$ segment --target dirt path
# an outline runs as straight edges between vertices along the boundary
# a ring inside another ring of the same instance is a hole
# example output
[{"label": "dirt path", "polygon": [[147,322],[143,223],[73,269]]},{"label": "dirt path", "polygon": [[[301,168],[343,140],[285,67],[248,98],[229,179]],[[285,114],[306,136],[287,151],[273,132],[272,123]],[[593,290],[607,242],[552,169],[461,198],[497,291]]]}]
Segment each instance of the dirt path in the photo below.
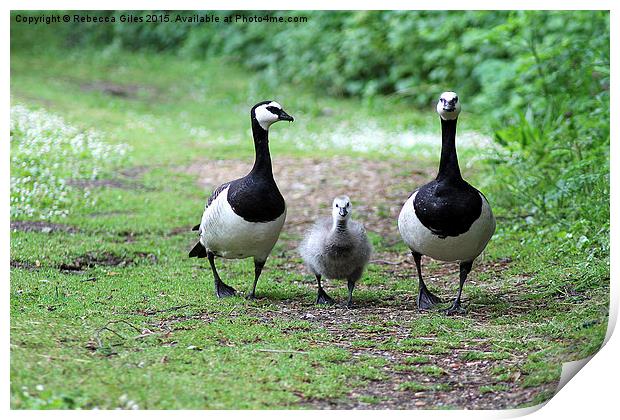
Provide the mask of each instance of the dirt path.
[{"label": "dirt path", "polygon": [[[354,217],[364,222],[367,230],[385,235],[392,240],[397,238],[396,219],[403,204],[416,185],[420,185],[434,176],[434,168],[409,169],[416,167],[412,161],[378,161],[358,158],[340,157],[328,159],[288,158],[279,157],[274,168],[274,176],[287,204],[287,218],[283,233],[299,235],[318,217],[329,215],[332,200],[336,195],[346,194],[350,196],[354,209]],[[184,170],[198,177],[197,182],[207,190],[211,190],[222,183],[245,175],[251,168],[247,160],[199,161]]]},{"label": "dirt path", "polygon": [[[525,388],[519,386],[518,369],[510,379],[498,382],[495,368],[520,366],[527,354],[515,355],[503,360],[484,359],[474,360],[463,357],[464,353],[490,354],[488,340],[484,338],[474,338],[460,342],[458,346],[441,351],[427,351],[437,338],[436,333],[421,337],[411,335],[411,324],[430,315],[415,310],[415,282],[408,291],[394,292],[394,281],[412,279],[414,264],[406,253],[390,251],[390,245],[400,242],[396,224],[399,211],[411,192],[434,176],[435,168],[416,168],[415,162],[403,160],[380,161],[341,157],[329,159],[298,159],[278,157],[274,175],[287,202],[288,214],[281,241],[285,242],[287,253],[292,255],[303,232],[319,216],[328,214],[333,196],[345,193],[351,197],[354,207],[354,217],[364,223],[368,231],[376,233],[384,239],[372,259],[385,275],[386,284],[369,286],[360,283],[359,289],[383,290],[382,298],[358,299],[353,310],[338,306],[326,310],[310,303],[290,300],[278,302],[279,312],[264,311],[259,307],[249,307],[247,315],[254,316],[262,322],[271,323],[274,319],[305,320],[328,332],[331,338],[328,343],[315,343],[333,345],[349,350],[353,356],[352,363],[363,357],[378,357],[387,361],[382,370],[385,378],[369,382],[367,386],[351,389],[346,398],[341,400],[306,400],[305,404],[312,408],[350,409],[355,408],[392,409],[437,408],[499,409],[518,406],[530,402],[537,393],[553,390],[554,384]],[[209,191],[224,181],[245,175],[249,168],[247,161],[228,160],[198,162],[183,170],[197,176],[197,181]],[[515,294],[502,294],[498,280],[511,261],[483,261],[475,269],[468,284],[476,286],[479,273],[485,272],[487,279],[484,286],[495,300],[510,302],[526,312],[528,303]],[[457,264],[429,264],[426,259],[425,275],[430,285],[442,295],[451,296],[456,290]],[[464,304],[470,308],[466,317],[484,329],[493,317],[487,307],[470,303],[466,287]],[[302,270],[300,263],[289,261],[282,268],[289,270]],[[497,387],[482,392],[481,387],[490,385]],[[411,342],[409,346],[400,346],[403,340]],[[355,328],[355,324],[374,328]]]}]

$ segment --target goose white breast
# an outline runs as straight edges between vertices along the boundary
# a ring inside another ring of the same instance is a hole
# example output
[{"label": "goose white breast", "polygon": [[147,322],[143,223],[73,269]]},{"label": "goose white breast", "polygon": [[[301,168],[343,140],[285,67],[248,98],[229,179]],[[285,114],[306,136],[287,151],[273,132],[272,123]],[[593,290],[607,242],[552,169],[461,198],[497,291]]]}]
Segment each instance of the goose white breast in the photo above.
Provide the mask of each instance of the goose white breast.
[{"label": "goose white breast", "polygon": [[286,209],[276,220],[265,222],[248,222],[235,213],[228,200],[228,191],[230,187],[226,187],[204,211],[200,226],[200,240],[204,247],[219,257],[233,259],[253,257],[261,261],[265,261],[277,241],[286,217]]}]

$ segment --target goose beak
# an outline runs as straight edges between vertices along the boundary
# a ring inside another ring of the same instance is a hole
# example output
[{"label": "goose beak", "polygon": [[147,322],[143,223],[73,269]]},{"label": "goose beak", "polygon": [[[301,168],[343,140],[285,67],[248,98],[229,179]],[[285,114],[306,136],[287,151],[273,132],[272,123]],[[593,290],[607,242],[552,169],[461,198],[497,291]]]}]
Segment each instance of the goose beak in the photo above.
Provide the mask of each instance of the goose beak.
[{"label": "goose beak", "polygon": [[278,118],[279,121],[290,121],[290,122],[294,121],[294,118],[282,110],[279,115]]}]

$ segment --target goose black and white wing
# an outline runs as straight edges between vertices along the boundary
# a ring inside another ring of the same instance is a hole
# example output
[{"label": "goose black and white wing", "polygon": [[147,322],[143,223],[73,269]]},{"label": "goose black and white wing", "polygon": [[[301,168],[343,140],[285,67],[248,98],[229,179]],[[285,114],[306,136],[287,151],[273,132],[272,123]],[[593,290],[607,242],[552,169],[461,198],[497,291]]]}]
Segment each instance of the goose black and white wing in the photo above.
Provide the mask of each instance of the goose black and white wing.
[{"label": "goose black and white wing", "polygon": [[[189,257],[203,258],[207,258],[207,251],[204,245],[199,240],[192,249],[189,253]],[[226,189],[231,183],[224,183],[215,189],[210,196],[205,207],[205,211],[217,197],[220,193]],[[199,223],[192,228],[192,231],[198,231],[200,236],[202,232],[200,230],[201,224]]]},{"label": "goose black and white wing", "polygon": [[[214,190],[208,199],[206,205],[205,204],[205,209],[209,207],[211,204],[223,190],[227,188],[230,184],[230,182],[228,182],[221,185]],[[192,231],[199,231],[200,229],[201,224],[199,223],[192,228]]]}]

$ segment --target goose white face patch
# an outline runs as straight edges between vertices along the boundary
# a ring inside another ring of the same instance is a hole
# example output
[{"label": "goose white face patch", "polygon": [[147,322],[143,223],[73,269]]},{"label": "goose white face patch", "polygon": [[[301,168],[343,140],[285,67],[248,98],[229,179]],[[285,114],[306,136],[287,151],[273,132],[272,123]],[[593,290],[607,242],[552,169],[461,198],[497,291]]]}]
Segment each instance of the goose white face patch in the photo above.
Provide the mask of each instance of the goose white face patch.
[{"label": "goose white face patch", "polygon": [[441,94],[441,95],[437,104],[436,109],[440,116],[444,120],[453,120],[457,118],[460,113],[461,109],[460,102],[458,96],[455,92],[445,92]]},{"label": "goose white face patch", "polygon": [[269,111],[268,107],[273,107],[277,108],[281,110],[282,106],[278,103],[274,101],[260,106],[255,109],[255,117],[259,124],[264,130],[268,130],[270,126],[278,120],[279,116]]},{"label": "goose white face patch", "polygon": [[334,222],[340,219],[344,219],[348,220],[351,214],[352,208],[350,200],[348,196],[343,195],[337,197],[333,200],[332,211],[332,215]]}]

